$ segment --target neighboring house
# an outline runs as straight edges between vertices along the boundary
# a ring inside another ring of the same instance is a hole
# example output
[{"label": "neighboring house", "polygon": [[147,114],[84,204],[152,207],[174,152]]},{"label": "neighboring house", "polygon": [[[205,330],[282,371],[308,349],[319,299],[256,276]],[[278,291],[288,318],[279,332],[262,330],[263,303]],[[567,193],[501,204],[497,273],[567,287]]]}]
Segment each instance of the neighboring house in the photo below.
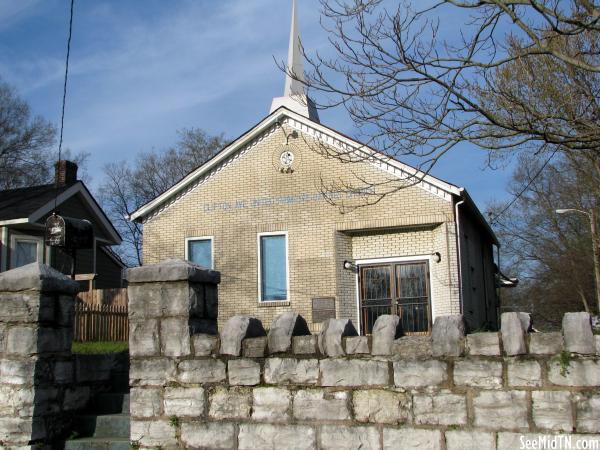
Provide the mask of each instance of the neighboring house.
[{"label": "neighboring house", "polygon": [[[400,314],[405,333],[428,334],[435,316],[463,313],[471,329],[496,326],[498,306],[495,283],[493,247],[499,243],[465,189],[417,171],[320,123],[317,113],[299,82],[287,77],[284,97],[274,99],[270,114],[208,161],[161,195],[132,214],[131,219],[144,223],[143,263],[150,264],[174,257],[185,258],[221,272],[222,280],[219,289],[219,324],[235,314],[246,314],[261,318],[266,328],[281,311],[293,310],[304,316],[314,332],[327,317],[351,318],[363,333],[369,333],[379,314]],[[416,174],[421,180],[384,197],[378,203],[342,213],[338,204],[356,202],[373,191],[368,189],[354,195],[340,190],[327,193],[333,204],[322,195],[323,186],[352,184],[364,178],[375,184],[404,179]],[[298,74],[303,74],[298,38],[290,41],[289,66]],[[298,36],[293,16],[291,36]]]},{"label": "neighboring house", "polygon": [[56,183],[44,185],[0,191],[0,272],[38,261],[43,262],[67,274],[71,273],[71,256],[60,249],[46,246],[44,240],[46,218],[56,209],[58,214],[69,217],[89,220],[92,224],[94,232],[94,248],[77,250],[76,278],[95,288],[105,288],[120,287],[122,283],[122,271],[125,266],[109,246],[121,244],[121,237],[82,181],[77,180],[77,165],[69,161],[60,161],[56,167]]}]

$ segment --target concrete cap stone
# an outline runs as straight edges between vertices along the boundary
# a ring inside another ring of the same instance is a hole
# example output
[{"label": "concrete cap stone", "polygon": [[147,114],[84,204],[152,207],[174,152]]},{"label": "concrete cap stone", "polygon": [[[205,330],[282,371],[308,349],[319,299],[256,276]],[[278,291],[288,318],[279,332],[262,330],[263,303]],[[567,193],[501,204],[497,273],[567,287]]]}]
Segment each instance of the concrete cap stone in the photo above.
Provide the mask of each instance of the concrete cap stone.
[{"label": "concrete cap stone", "polygon": [[204,267],[182,259],[168,259],[160,263],[152,265],[148,265],[127,269],[125,273],[125,277],[129,283],[161,282],[162,281],[188,281],[192,282],[216,284],[220,283],[220,272],[208,269]]},{"label": "concrete cap stone", "polygon": [[259,319],[242,315],[236,315],[227,320],[220,334],[221,344],[220,353],[224,355],[240,356],[242,348],[242,341],[247,338],[261,337],[266,335],[262,323]]},{"label": "concrete cap stone", "polygon": [[268,345],[270,353],[287,352],[291,350],[292,346],[292,336],[311,335],[306,321],[303,317],[296,313],[289,311],[281,314],[275,318],[271,325],[268,335]]},{"label": "concrete cap stone", "polygon": [[465,327],[464,320],[462,315],[448,315],[444,316],[438,316],[435,320],[432,329],[432,348],[433,356],[459,356],[463,353],[464,347]]},{"label": "concrete cap stone", "polygon": [[374,355],[388,355],[392,354],[392,347],[396,338],[402,337],[402,327],[400,321],[400,317],[396,315],[380,315],[376,320],[372,332],[372,346],[371,353]]},{"label": "concrete cap stone", "polygon": [[564,338],[565,350],[574,353],[592,355],[596,354],[595,341],[591,326],[591,317],[589,313],[585,312],[572,312],[563,314],[562,329]]},{"label": "concrete cap stone", "polygon": [[527,349],[525,339],[524,323],[520,314],[516,312],[506,312],[501,314],[501,328],[502,342],[505,353],[510,356],[518,355],[527,353]]},{"label": "concrete cap stone", "polygon": [[36,262],[14,269],[4,272],[0,274],[0,292],[13,292],[27,290],[35,290],[43,292],[56,292],[68,294],[74,294],[80,291],[80,285],[76,282],[64,274],[44,264]]},{"label": "concrete cap stone", "polygon": [[332,357],[341,356],[345,354],[342,344],[342,337],[351,336],[357,336],[358,334],[351,320],[347,319],[327,319],[324,323],[321,331],[318,337],[318,344],[320,352],[325,355]]}]

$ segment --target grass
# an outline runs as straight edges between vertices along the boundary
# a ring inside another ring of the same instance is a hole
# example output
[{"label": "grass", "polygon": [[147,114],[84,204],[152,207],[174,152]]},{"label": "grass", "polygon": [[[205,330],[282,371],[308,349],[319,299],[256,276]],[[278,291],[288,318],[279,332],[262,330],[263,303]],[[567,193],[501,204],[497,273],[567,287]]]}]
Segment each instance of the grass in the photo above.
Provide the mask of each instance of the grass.
[{"label": "grass", "polygon": [[108,342],[110,341],[102,341],[98,342],[73,342],[72,347],[72,353],[77,354],[106,354],[119,353],[128,350],[128,342],[126,341]]}]

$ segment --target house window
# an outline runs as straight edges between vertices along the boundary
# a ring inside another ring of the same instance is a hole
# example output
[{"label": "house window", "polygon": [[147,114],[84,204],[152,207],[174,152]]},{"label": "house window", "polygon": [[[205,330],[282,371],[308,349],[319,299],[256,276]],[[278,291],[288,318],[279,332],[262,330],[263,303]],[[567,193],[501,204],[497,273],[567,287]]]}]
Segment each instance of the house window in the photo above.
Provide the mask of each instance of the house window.
[{"label": "house window", "polygon": [[43,247],[41,238],[13,236],[11,240],[11,268],[16,268],[39,261],[42,262],[43,253]]},{"label": "house window", "polygon": [[289,290],[287,246],[287,233],[265,233],[259,235],[258,251],[259,263],[259,301],[284,301],[289,300],[288,292]]},{"label": "house window", "polygon": [[186,238],[186,259],[194,263],[210,269],[214,269],[212,237],[200,237],[196,238]]}]

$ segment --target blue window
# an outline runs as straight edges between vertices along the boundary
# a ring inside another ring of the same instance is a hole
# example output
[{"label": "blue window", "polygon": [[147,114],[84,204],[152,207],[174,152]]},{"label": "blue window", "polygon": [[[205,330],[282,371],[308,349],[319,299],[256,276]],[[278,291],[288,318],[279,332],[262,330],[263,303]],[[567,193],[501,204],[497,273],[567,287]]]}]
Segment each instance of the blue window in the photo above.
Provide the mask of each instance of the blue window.
[{"label": "blue window", "polygon": [[213,268],[212,245],[212,238],[201,238],[195,239],[187,239],[187,260],[204,267],[212,269]]},{"label": "blue window", "polygon": [[287,236],[284,234],[259,235],[260,294],[260,301],[277,301],[288,300],[288,284],[287,251]]}]

